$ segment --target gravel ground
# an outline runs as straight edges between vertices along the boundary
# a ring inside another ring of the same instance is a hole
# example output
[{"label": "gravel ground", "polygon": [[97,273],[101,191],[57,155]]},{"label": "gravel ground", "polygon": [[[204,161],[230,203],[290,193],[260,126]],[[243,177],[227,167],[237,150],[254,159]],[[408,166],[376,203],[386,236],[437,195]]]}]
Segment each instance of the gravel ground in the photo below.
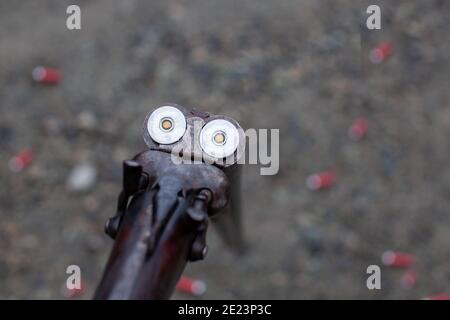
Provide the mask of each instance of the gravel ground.
[{"label": "gravel ground", "polygon": [[[85,290],[78,298],[91,298],[113,242],[103,233],[103,223],[114,211],[121,180],[121,161],[145,149],[141,136],[141,124],[150,109],[167,101],[234,117],[246,128],[280,128],[280,172],[274,176],[259,176],[259,166],[246,166],[243,175],[245,227],[250,250],[246,256],[234,257],[224,246],[213,229],[209,234],[210,253],[205,261],[191,264],[185,274],[205,280],[209,288],[204,298],[325,299],[416,299],[435,293],[450,292],[450,173],[448,141],[450,134],[450,32],[450,2],[440,0],[356,1],[343,0],[231,1],[203,0],[177,1],[77,1],[82,11],[82,31],[69,31],[65,27],[67,1],[0,1],[0,286],[0,299],[64,299],[65,267],[73,263],[81,266]],[[417,283],[409,289],[402,285],[403,270],[382,269],[382,289],[371,291],[366,288],[366,267],[380,262],[381,253],[390,249],[408,252],[416,256]],[[94,187],[78,193],[67,188],[68,175],[78,163],[90,163],[98,171]],[[64,75],[60,85],[51,87],[32,83],[30,73],[37,64],[58,67]],[[337,174],[337,184],[328,190],[313,192],[306,189],[305,178],[312,173],[329,169]],[[395,47],[393,57],[381,65],[371,65],[367,53],[381,41],[391,41]],[[383,19],[382,31],[364,30],[366,6],[373,3],[381,4]],[[29,148],[35,153],[33,163],[20,173],[11,172],[7,163],[16,153]],[[347,130],[356,117],[365,117],[370,124],[367,138],[357,143],[348,139]],[[190,298],[177,292],[173,298]]]}]

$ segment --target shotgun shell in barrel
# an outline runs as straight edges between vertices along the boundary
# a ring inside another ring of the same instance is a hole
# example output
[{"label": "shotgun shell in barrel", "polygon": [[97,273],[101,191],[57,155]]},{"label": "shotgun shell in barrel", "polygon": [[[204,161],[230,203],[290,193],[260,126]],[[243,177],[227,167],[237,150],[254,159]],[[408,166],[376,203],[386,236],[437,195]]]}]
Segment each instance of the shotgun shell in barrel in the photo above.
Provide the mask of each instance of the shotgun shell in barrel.
[{"label": "shotgun shell in barrel", "polygon": [[348,134],[350,139],[356,141],[358,141],[362,139],[366,136],[368,129],[368,123],[366,119],[362,117],[358,117],[360,118],[355,119],[350,128],[349,129]]},{"label": "shotgun shell in barrel", "polygon": [[33,154],[31,150],[27,149],[22,151],[15,156],[10,159],[9,163],[9,167],[11,171],[15,172],[19,172],[23,170],[28,166],[30,165],[33,159]]},{"label": "shotgun shell in barrel", "polygon": [[190,278],[185,276],[182,276],[179,281],[176,287],[178,291],[190,294],[194,296],[202,296],[206,291],[206,285],[203,281],[195,279]]},{"label": "shotgun shell in barrel", "polygon": [[54,85],[60,83],[61,79],[61,72],[58,70],[53,68],[49,68],[41,66],[38,66],[33,69],[32,73],[32,77],[34,81],[45,84]]},{"label": "shotgun shell in barrel", "polygon": [[330,172],[321,172],[323,173],[318,173],[310,175],[306,180],[306,185],[310,190],[314,191],[331,187],[335,182],[336,181],[336,177],[334,173]]},{"label": "shotgun shell in barrel", "polygon": [[186,132],[186,128],[187,124],[185,115],[178,108],[169,105],[160,107],[152,112],[149,117],[146,126],[149,134],[152,140],[158,143],[163,144],[172,144],[180,140]]},{"label": "shotgun shell in barrel", "polygon": [[382,261],[384,265],[389,267],[404,268],[412,266],[415,262],[416,260],[414,256],[410,254],[399,252],[395,252],[390,250],[385,252],[382,255]]},{"label": "shotgun shell in barrel", "polygon": [[215,158],[226,158],[234,154],[239,145],[240,139],[238,128],[232,123],[224,119],[215,119],[215,120],[208,122],[202,129],[200,133],[200,145],[203,151],[208,155]]},{"label": "shotgun shell in barrel", "polygon": [[393,44],[390,42],[385,41],[381,43],[376,47],[370,51],[370,55],[369,57],[371,62],[375,64],[379,64],[386,61],[387,60],[392,56],[393,52]]}]

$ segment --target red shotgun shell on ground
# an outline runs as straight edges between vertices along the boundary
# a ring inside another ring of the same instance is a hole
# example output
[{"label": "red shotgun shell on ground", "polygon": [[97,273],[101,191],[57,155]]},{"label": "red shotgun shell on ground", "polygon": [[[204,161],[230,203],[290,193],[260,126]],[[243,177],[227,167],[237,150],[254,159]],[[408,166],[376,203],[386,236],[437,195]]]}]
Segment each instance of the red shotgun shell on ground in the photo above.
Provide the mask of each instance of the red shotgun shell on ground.
[{"label": "red shotgun shell on ground", "polygon": [[416,284],[418,276],[417,272],[414,270],[407,270],[403,275],[401,279],[402,286],[407,289],[409,289],[413,287]]},{"label": "red shotgun shell on ground", "polygon": [[382,261],[384,265],[389,267],[404,268],[412,266],[415,262],[416,260],[414,256],[410,254],[399,252],[395,252],[390,250],[385,252],[382,255]]},{"label": "red shotgun shell on ground", "polygon": [[358,141],[362,139],[366,136],[368,129],[368,121],[364,118],[362,117],[358,117],[360,118],[355,119],[350,128],[348,134],[350,139],[355,140],[353,141]]},{"label": "red shotgun shell on ground", "polygon": [[323,172],[319,173],[313,174],[307,177],[306,181],[306,185],[310,190],[314,191],[331,187],[335,182],[336,181],[336,177],[334,173],[330,172]]},{"label": "red shotgun shell on ground", "polygon": [[206,291],[206,285],[203,281],[195,279],[190,278],[185,276],[182,276],[179,281],[176,287],[177,290],[181,292],[187,293],[196,296],[202,296]]},{"label": "red shotgun shell on ground", "polygon": [[49,68],[41,66],[38,66],[34,68],[32,72],[32,76],[33,80],[39,83],[55,85],[59,83],[61,80],[61,72],[58,70],[53,68]]},{"label": "red shotgun shell on ground", "polygon": [[423,300],[450,300],[450,295],[446,293],[438,293],[440,294],[435,294],[424,298]]},{"label": "red shotgun shell on ground", "polygon": [[83,282],[82,282],[80,286],[80,288],[77,288],[69,289],[65,283],[62,289],[62,293],[64,297],[73,299],[74,298],[80,297],[85,291],[85,286]]},{"label": "red shotgun shell on ground", "polygon": [[392,56],[393,52],[393,44],[390,42],[385,41],[381,43],[375,48],[370,51],[370,55],[369,57],[371,62],[375,64],[379,64],[386,61],[388,59]]},{"label": "red shotgun shell on ground", "polygon": [[9,167],[11,171],[15,172],[19,172],[26,168],[26,167],[30,165],[33,159],[33,154],[31,150],[27,149],[22,151],[18,154],[9,160]]}]

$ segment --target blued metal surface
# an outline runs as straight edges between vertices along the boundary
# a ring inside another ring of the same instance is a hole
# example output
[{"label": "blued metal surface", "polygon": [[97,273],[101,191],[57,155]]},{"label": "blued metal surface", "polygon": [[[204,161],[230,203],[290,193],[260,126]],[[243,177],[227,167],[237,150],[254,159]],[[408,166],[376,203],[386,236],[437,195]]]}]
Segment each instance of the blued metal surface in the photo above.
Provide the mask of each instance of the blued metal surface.
[{"label": "blued metal surface", "polygon": [[[95,294],[95,299],[166,299],[170,297],[187,262],[203,259],[207,251],[206,236],[208,217],[223,211],[224,217],[216,221],[219,232],[227,244],[237,252],[243,252],[244,242],[242,234],[240,200],[240,179],[241,165],[236,164],[245,151],[245,139],[243,131],[237,122],[230,118],[222,116],[214,116],[194,109],[190,110],[174,104],[164,104],[178,108],[186,118],[186,130],[182,139],[172,144],[159,144],[152,139],[147,129],[147,123],[151,113],[147,117],[144,124],[144,139],[150,150],[139,154],[130,162],[124,164],[124,189],[120,195],[117,215],[109,220],[106,229],[107,233],[116,240],[101,282]],[[235,153],[222,163],[202,152],[198,138],[203,125],[215,119],[224,119],[232,123],[239,129],[239,145]],[[133,197],[129,205],[127,199]],[[180,162],[180,156],[185,160]],[[194,164],[191,159],[197,160]]]},{"label": "blued metal surface", "polygon": [[169,298],[188,260],[194,260],[192,254],[197,250],[203,251],[204,237],[208,214],[220,211],[227,205],[229,190],[228,178],[220,168],[205,164],[177,165],[172,162],[170,154],[164,152],[151,150],[138,155],[133,159],[142,166],[143,173],[148,176],[148,187],[135,195],[123,216],[113,248],[102,279],[94,297],[96,299],[165,299]]},{"label": "blued metal surface", "polygon": [[174,144],[166,145],[159,144],[152,140],[145,128],[151,112],[148,114],[144,124],[144,139],[150,149],[159,150],[171,153],[175,150],[181,149],[189,155],[184,154],[185,158],[190,160],[192,158],[213,162],[214,159],[203,153],[199,145],[199,136],[202,127],[207,123],[217,119],[224,119],[234,124],[239,129],[239,146],[235,153],[226,160],[224,165],[215,164],[224,171],[230,182],[230,199],[222,215],[212,220],[213,221],[225,243],[229,246],[236,252],[240,252],[244,251],[245,245],[243,237],[241,209],[241,198],[240,183],[242,169],[242,165],[237,163],[240,158],[245,154],[245,138],[243,130],[236,121],[228,117],[218,115],[214,115],[194,109],[190,110],[182,106],[175,104],[165,104],[178,108],[185,116],[187,120],[186,137]]},{"label": "blued metal surface", "polygon": [[139,154],[133,159],[142,165],[144,173],[148,174],[150,186],[164,176],[175,176],[181,180],[183,184],[183,193],[186,194],[189,190],[202,189],[209,189],[212,193],[212,198],[209,207],[210,214],[215,214],[226,206],[229,196],[229,184],[228,179],[222,170],[214,166],[206,164],[175,164],[171,159],[171,154],[168,153],[151,150]]}]

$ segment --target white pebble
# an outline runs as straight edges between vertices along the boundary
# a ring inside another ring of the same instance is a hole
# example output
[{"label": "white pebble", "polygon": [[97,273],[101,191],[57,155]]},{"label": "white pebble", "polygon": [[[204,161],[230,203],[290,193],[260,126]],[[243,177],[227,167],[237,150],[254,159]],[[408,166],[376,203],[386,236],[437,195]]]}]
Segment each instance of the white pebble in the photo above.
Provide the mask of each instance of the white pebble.
[{"label": "white pebble", "polygon": [[67,186],[69,190],[74,191],[84,191],[88,189],[94,185],[97,177],[97,171],[95,167],[90,164],[85,163],[76,166],[72,170],[68,178],[67,182]]}]

